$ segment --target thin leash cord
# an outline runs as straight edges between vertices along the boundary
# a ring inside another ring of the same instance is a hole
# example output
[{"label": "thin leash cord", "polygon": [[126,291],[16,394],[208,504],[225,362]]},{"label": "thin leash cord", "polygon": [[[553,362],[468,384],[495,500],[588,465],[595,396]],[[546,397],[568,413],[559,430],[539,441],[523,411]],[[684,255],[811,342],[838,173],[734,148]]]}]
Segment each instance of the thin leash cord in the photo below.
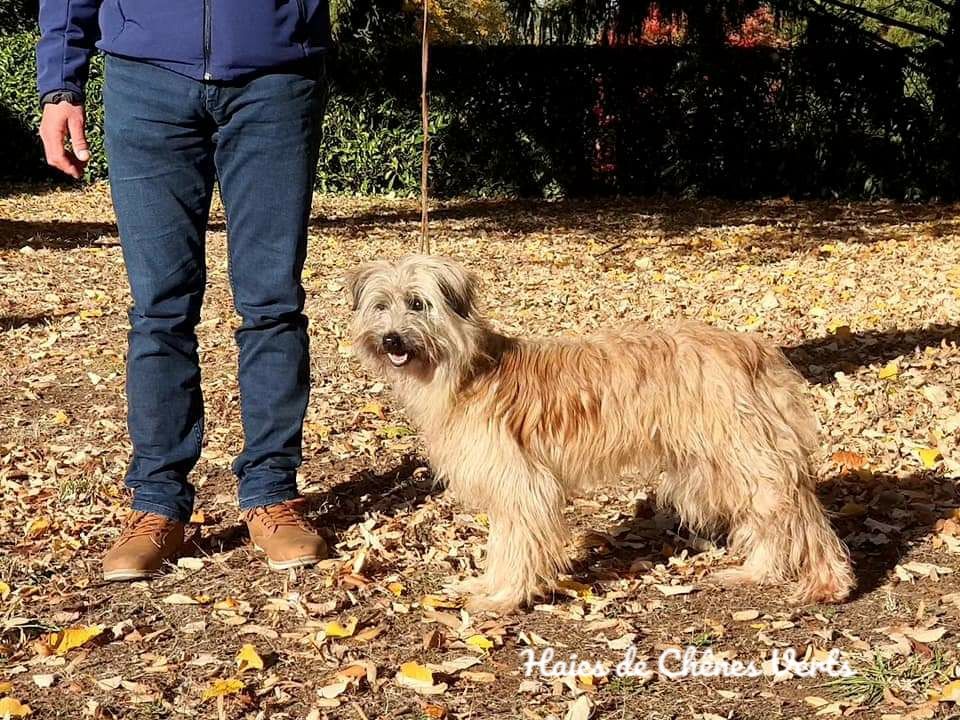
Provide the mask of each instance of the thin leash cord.
[{"label": "thin leash cord", "polygon": [[432,254],[432,244],[429,236],[428,225],[429,214],[428,203],[429,134],[429,111],[427,91],[429,66],[428,13],[429,0],[423,0],[422,56],[421,61],[421,107],[423,140],[421,166],[421,215],[420,238],[420,250],[422,254]]}]

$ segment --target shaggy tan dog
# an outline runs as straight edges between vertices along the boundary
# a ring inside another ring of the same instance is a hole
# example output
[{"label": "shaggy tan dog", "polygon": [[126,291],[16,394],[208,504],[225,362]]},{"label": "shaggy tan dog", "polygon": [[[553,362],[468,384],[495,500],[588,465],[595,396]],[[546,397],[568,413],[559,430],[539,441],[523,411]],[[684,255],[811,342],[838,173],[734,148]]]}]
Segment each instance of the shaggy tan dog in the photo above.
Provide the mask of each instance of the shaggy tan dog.
[{"label": "shaggy tan dog", "polygon": [[569,496],[612,481],[625,470],[638,470],[659,481],[658,498],[675,508],[683,522],[700,532],[727,531],[731,550],[745,556],[743,566],[721,572],[727,583],[795,582],[794,601],[838,601],[846,597],[854,584],[846,551],[817,500],[810,456],[817,441],[817,421],[802,399],[802,380],[777,349],[760,338],[687,322],[656,328],[635,324],[589,338],[533,340],[508,337],[494,331],[476,309],[474,276],[451,260],[432,256],[408,256],[395,263],[380,261],[358,268],[347,277],[355,312],[355,347],[364,364],[388,376],[412,420],[420,427],[434,470],[462,500],[489,513],[490,528],[485,575],[462,584],[472,607],[509,611],[543,593],[567,566],[564,506]]}]

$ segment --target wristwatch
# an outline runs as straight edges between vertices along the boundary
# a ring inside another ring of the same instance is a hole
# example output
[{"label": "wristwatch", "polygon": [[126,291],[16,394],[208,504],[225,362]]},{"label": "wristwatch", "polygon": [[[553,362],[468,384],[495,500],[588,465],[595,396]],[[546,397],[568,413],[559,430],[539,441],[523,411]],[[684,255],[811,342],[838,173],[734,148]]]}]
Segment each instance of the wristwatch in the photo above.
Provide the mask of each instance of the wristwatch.
[{"label": "wristwatch", "polygon": [[42,107],[48,104],[56,104],[62,102],[66,102],[72,105],[83,105],[83,98],[80,93],[70,90],[56,90],[47,93],[42,96],[40,103]]}]

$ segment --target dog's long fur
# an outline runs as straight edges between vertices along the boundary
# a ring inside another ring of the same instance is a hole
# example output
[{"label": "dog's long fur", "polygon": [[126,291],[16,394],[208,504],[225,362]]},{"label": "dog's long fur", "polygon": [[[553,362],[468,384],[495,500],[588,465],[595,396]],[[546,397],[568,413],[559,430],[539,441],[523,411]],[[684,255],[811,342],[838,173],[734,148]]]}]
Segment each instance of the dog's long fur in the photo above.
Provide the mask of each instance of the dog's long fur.
[{"label": "dog's long fur", "polygon": [[[363,266],[348,276],[355,312],[355,346],[363,362],[388,376],[413,421],[420,426],[433,468],[461,499],[488,512],[490,523],[486,573],[466,585],[476,607],[510,611],[544,591],[567,566],[567,533],[562,512],[567,497],[613,480],[625,470],[639,470],[660,481],[658,498],[676,509],[684,523],[702,532],[727,532],[731,549],[745,557],[742,567],[724,571],[724,582],[795,582],[795,601],[838,601],[847,596],[854,583],[847,554],[816,497],[810,455],[817,441],[817,421],[802,399],[801,378],[777,349],[755,335],[735,334],[690,321],[657,328],[636,324],[588,338],[536,340],[507,337],[494,331],[476,309],[474,276],[452,261],[432,256],[407,256],[395,264],[382,261]],[[388,334],[407,351],[390,361],[383,345]]]}]

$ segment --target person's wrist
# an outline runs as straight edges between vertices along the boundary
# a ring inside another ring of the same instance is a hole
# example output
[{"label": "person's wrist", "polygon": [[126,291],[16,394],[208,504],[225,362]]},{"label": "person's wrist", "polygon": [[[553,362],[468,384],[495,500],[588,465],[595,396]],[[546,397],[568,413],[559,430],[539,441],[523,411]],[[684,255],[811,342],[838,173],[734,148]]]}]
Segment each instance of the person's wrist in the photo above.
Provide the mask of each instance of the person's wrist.
[{"label": "person's wrist", "polygon": [[62,102],[66,102],[71,105],[78,106],[83,106],[83,97],[81,93],[71,90],[61,89],[48,92],[43,95],[40,100],[41,108],[49,104],[57,104]]}]

